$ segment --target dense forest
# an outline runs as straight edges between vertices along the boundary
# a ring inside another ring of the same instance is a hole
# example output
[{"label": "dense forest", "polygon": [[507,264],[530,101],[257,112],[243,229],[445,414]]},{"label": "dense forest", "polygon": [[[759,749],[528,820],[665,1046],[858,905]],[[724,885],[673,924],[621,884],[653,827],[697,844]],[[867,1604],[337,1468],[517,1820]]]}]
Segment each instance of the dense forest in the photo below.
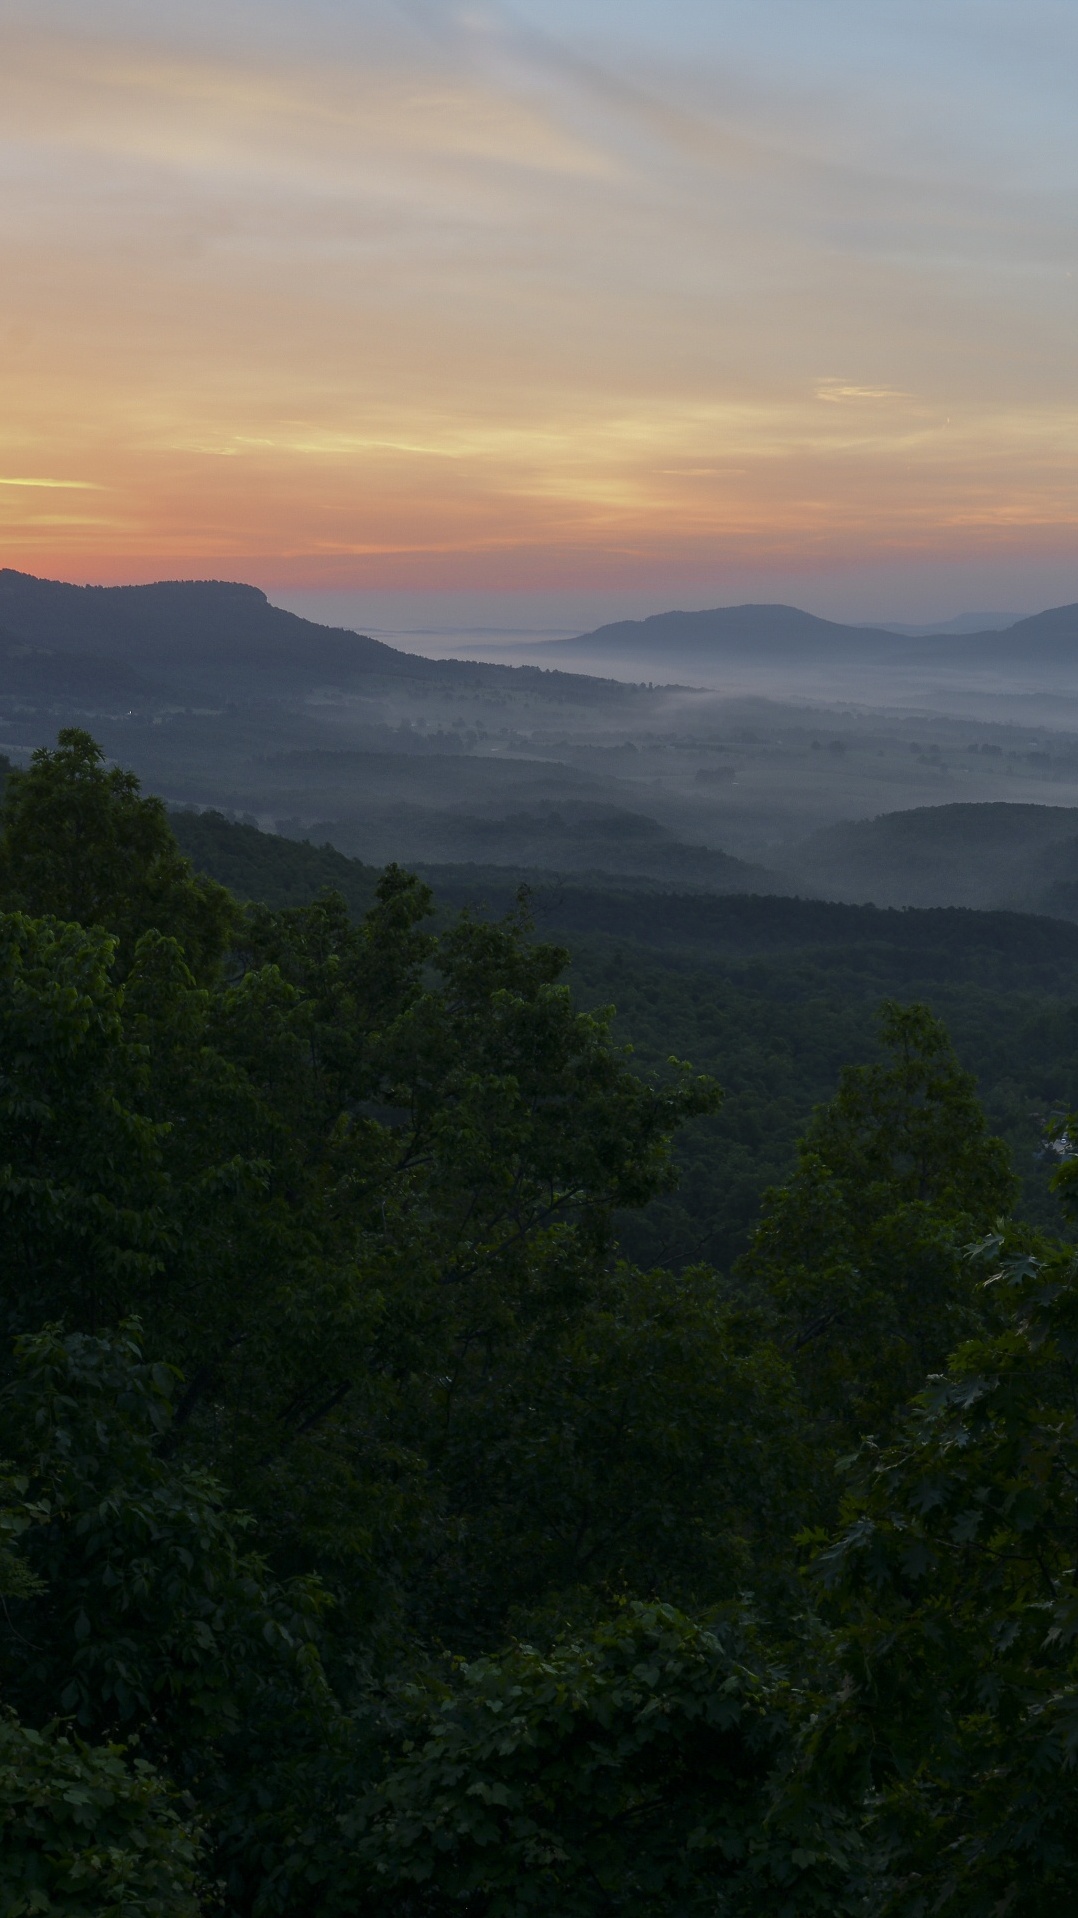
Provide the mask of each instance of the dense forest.
[{"label": "dense forest", "polygon": [[[327,849],[277,890],[265,836],[207,821],[196,867],[163,807],[76,729],[8,777],[0,813],[0,1204],[6,1320],[0,1395],[1,1918],[210,1918],[397,1918],[667,1918],[1069,1913],[1078,1883],[1077,1271],[1066,1219],[1078,1185],[1066,1113],[1078,1028],[1068,1004],[1078,930],[1004,914],[838,916],[856,908],[565,895],[492,915],[395,867],[367,875]],[[229,887],[209,875],[213,835],[232,860]]]},{"label": "dense forest", "polygon": [[[1070,1229],[1050,1185],[1057,1158],[1050,1144],[1078,1086],[1078,926],[1022,913],[939,908],[896,910],[808,899],[661,893],[531,872],[466,866],[424,866],[441,918],[465,905],[488,916],[509,913],[523,886],[535,929],[571,951],[566,979],[582,1011],[614,1005],[614,1040],[633,1045],[637,1069],[669,1078],[671,1054],[719,1077],[724,1092],[720,1110],[683,1125],[673,1143],[678,1185],[617,1222],[620,1240],[638,1262],[679,1266],[703,1259],[726,1270],[747,1247],[765,1189],[786,1179],[814,1107],[831,1095],[844,1063],[877,1056],[879,1004],[886,998],[927,1004],[944,1020],[996,1132],[1007,1140],[1021,1184],[1020,1214],[1059,1233]],[[171,825],[193,864],[243,898],[281,907],[311,903],[326,886],[340,893],[355,916],[373,905],[379,871],[328,846],[298,842],[207,812],[176,812]]]}]

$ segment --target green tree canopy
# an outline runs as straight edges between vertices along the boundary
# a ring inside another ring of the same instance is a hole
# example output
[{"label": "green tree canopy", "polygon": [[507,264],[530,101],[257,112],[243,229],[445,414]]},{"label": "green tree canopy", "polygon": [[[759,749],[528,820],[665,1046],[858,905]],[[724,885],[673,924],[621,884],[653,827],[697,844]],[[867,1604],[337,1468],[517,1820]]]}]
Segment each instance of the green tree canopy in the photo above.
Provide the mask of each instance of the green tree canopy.
[{"label": "green tree canopy", "polygon": [[[335,896],[278,915],[254,908],[241,920],[227,979],[198,982],[179,936],[145,929],[119,982],[109,962],[116,925],[97,929],[12,914],[0,918],[5,983],[0,1028],[9,1069],[0,1089],[5,1205],[0,1217],[11,1329],[28,1334],[47,1317],[88,1335],[139,1313],[159,1356],[185,1372],[171,1444],[217,1473],[256,1514],[282,1570],[321,1569],[352,1616],[395,1634],[406,1615],[416,1630],[481,1635],[508,1612],[604,1579],[646,1592],[677,1556],[681,1594],[762,1531],[758,1509],[730,1479],[730,1425],[706,1413],[702,1334],[718,1354],[725,1336],[700,1284],[669,1289],[655,1328],[674,1372],[699,1380],[691,1439],[653,1390],[642,1282],[616,1269],[611,1218],[670,1182],[669,1137],[684,1114],[714,1106],[715,1087],[684,1074],[671,1088],[649,1088],[609,1041],[609,1015],[578,1012],[562,980],[567,954],[533,940],[520,914],[495,925],[465,915],[433,932],[428,889],[390,868],[371,911],[356,925]],[[664,1490],[641,1504],[627,1476],[617,1501],[602,1498],[603,1456],[618,1431],[663,1473]],[[783,1368],[752,1360],[743,1346],[732,1367],[758,1379],[763,1419],[782,1419]],[[709,1483],[719,1507],[702,1550],[688,1524],[674,1553],[675,1512],[702,1508]],[[694,1447],[705,1476],[679,1480],[672,1461]],[[105,784],[101,805],[124,816],[129,789]],[[774,1511],[789,1509],[785,1469],[769,1482]]]},{"label": "green tree canopy", "polygon": [[229,944],[235,921],[235,907],[224,887],[195,874],[176,844],[162,800],[142,795],[134,773],[105,766],[101,751],[89,734],[74,727],[59,732],[57,748],[36,750],[27,769],[9,769],[0,806],[0,906],[107,929],[117,935],[119,966],[129,965],[139,935],[150,927],[181,940],[189,966],[200,977],[213,975]]},{"label": "green tree canopy", "polygon": [[766,1196],[761,1222],[740,1270],[773,1300],[811,1403],[838,1443],[855,1442],[865,1432],[883,1433],[926,1376],[980,1321],[980,1296],[961,1249],[1009,1210],[1017,1189],[1004,1143],[989,1134],[972,1075],[960,1068],[944,1026],[924,1007],[888,1003],[881,1010],[880,1033],[884,1057],[875,1065],[846,1068],[834,1099],[817,1110],[798,1151],[797,1168],[786,1186]]},{"label": "green tree canopy", "polygon": [[[16,1375],[0,1396],[0,1444],[12,1457],[0,1490],[0,1690],[7,1714],[0,1717],[0,1913],[179,1918],[203,1908],[194,1895],[222,1872],[239,1888],[246,1881],[249,1822],[238,1814],[246,1796],[272,1800],[275,1822],[287,1831],[290,1806],[310,1750],[332,1743],[340,1712],[329,1690],[318,1649],[326,1597],[313,1579],[277,1580],[251,1542],[251,1520],[229,1506],[220,1485],[169,1447],[178,1379],[171,1368],[143,1357],[136,1324],[102,1338],[47,1330],[18,1342]],[[199,1819],[213,1828],[203,1845]]]},{"label": "green tree canopy", "polygon": [[1078,1746],[1078,1594],[1074,1550],[1078,1521],[1078,1437],[1075,1365],[1078,1345],[1078,1276],[1070,1248],[1035,1257],[990,1240],[973,1268],[992,1294],[999,1329],[965,1344],[918,1398],[901,1442],[889,1449],[867,1448],[858,1465],[839,1536],[815,1558],[815,1577],[835,1628],[827,1669],[829,1690],[812,1736],[820,1775],[871,1807],[873,1833],[888,1887],[887,1910],[906,1915],[931,1911],[980,1918],[1003,1911],[1027,1918],[1069,1909],[1078,1875],[1074,1764]]},{"label": "green tree canopy", "polygon": [[784,1684],[726,1630],[705,1630],[670,1607],[634,1605],[583,1638],[566,1639],[544,1654],[525,1645],[463,1668],[451,1690],[416,1712],[404,1753],[382,1782],[341,1824],[354,1858],[326,1903],[330,1913],[352,1911],[360,1884],[377,1911],[474,1912],[486,1918],[603,1918],[612,1911],[634,1918],[802,1917],[854,1911],[851,1865],[857,1833],[823,1806],[774,1792],[789,1752],[789,1698]]},{"label": "green tree canopy", "polygon": [[28,1729],[0,1708],[0,1918],[182,1918],[197,1918],[206,1908],[199,1895],[198,1838],[185,1824],[175,1794],[143,1759],[129,1757],[123,1746],[89,1747],[64,1726]]}]

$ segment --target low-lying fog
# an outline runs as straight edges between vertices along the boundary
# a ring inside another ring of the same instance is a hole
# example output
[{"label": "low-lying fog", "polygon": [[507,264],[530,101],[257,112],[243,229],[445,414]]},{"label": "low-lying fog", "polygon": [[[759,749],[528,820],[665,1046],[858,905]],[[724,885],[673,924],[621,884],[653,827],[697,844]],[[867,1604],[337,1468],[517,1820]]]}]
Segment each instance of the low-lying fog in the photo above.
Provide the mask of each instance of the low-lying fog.
[{"label": "low-lying fog", "polygon": [[389,651],[278,612],[247,588],[97,589],[97,599],[9,574],[0,597],[0,626],[13,641],[0,655],[0,747],[17,763],[64,724],[80,723],[173,804],[217,808],[287,834],[316,837],[372,863],[472,864],[704,890],[789,891],[885,903],[1015,905],[1078,916],[1078,644],[1056,614],[1026,643],[1021,632],[937,640],[838,627],[781,609],[745,609],[776,615],[756,650],[738,640],[712,656],[687,642],[668,676],[659,671],[669,654],[644,651],[635,629],[619,655],[615,628],[581,641],[536,642],[524,664],[520,640],[473,665]]},{"label": "low-lying fog", "polygon": [[[389,732],[399,753],[497,761],[514,793],[526,767],[543,785],[556,764],[562,796],[582,798],[594,783],[611,803],[653,813],[672,829],[743,857],[772,857],[819,826],[896,809],[966,801],[1005,800],[1056,806],[1078,805],[1078,697],[1036,703],[1021,695],[971,700],[971,712],[932,710],[927,688],[921,705],[872,705],[839,697],[783,697],[775,676],[758,676],[755,687],[742,682],[722,692],[655,686],[622,707],[590,704],[586,709],[521,693],[432,696],[424,686],[375,701],[327,691],[310,697],[306,710],[339,736],[337,748],[361,736],[385,749]],[[465,764],[439,770],[454,787],[471,783]]]}]

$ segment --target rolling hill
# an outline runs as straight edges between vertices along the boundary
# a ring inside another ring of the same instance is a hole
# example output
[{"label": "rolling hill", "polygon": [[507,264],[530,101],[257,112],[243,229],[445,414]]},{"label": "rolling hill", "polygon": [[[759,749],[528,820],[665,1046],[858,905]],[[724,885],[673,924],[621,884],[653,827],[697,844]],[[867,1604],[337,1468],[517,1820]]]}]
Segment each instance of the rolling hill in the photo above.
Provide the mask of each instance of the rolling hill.
[{"label": "rolling hill", "polygon": [[856,665],[886,671],[958,671],[991,667],[1010,671],[1078,671],[1078,603],[1057,607],[986,632],[944,631],[917,634],[890,627],[846,624],[824,619],[783,604],[748,604],[691,612],[671,611],[605,625],[576,637],[545,642],[537,651],[552,659],[635,664],[640,671],[663,674],[722,665],[773,669]]},{"label": "rolling hill", "polygon": [[658,669],[664,660],[701,663],[721,660],[774,664],[845,659],[869,655],[884,660],[904,641],[880,628],[851,626],[823,619],[786,605],[750,604],[697,612],[671,611],[605,625],[576,637],[545,642],[540,650],[552,660],[586,655],[599,659],[635,660]]},{"label": "rolling hill", "polygon": [[[581,878],[565,884],[542,874],[448,866],[426,870],[441,910],[463,906],[498,914],[511,908],[519,881],[529,881],[535,932],[571,949],[569,981],[581,1006],[617,1006],[616,1036],[633,1045],[638,1069],[662,1079],[671,1073],[671,1053],[717,1075],[727,1093],[720,1113],[689,1126],[677,1145],[680,1187],[620,1224],[624,1250],[644,1265],[709,1260],[726,1269],[757,1218],[762,1189],[788,1176],[798,1134],[815,1104],[830,1096],[843,1063],[874,1056],[876,1010],[882,997],[926,1001],[950,1023],[963,1061],[976,1071],[993,1126],[1007,1136],[1023,1179],[1025,1216],[1059,1227],[1059,1212],[1048,1186],[1056,1159],[1043,1147],[1046,1124],[1074,1106],[1078,1072],[1078,926],[1057,919],[955,908],[901,911],[793,898],[655,894]],[[328,884],[343,893],[354,913],[369,905],[376,873],[327,847],[301,844],[204,814],[176,816],[176,833],[196,864],[249,898],[280,906],[303,903]]]},{"label": "rolling hill", "polygon": [[797,889],[837,899],[904,907],[963,906],[984,909],[1005,907],[1072,917],[1078,913],[1078,808],[1001,802],[918,807],[822,829],[794,848],[781,863]]}]

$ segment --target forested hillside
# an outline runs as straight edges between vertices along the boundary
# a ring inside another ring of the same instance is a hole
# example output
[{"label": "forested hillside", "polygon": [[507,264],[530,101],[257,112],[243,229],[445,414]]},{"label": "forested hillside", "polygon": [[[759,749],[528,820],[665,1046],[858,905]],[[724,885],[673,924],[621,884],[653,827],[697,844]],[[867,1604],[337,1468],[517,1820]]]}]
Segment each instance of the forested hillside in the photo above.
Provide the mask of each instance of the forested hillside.
[{"label": "forested hillside", "polygon": [[[487,916],[400,870],[343,872],[332,852],[262,844],[252,829],[201,826],[203,864],[230,859],[230,890],[186,860],[163,806],[70,729],[8,779],[0,815],[0,1221],[5,1329],[0,1396],[0,1800],[3,1918],[58,1912],[73,1918],[351,1918],[351,1914],[547,1918],[1064,1913],[1078,1888],[1075,1338],[1078,1284],[1070,1242],[1017,1211],[1021,1182],[922,986],[941,995],[997,1104],[1012,1080],[1019,1145],[1036,1097],[1066,1115],[1075,928],[1002,915],[849,915],[784,899],[672,909],[661,936],[627,924],[647,896],[594,893]],[[1077,1177],[1063,1123],[1054,1201],[1068,1207]],[[552,939],[560,912],[577,921],[570,954]],[[783,1181],[757,1204],[761,1162]],[[731,1095],[699,1071],[721,1059]]]},{"label": "forested hillside", "polygon": [[[635,1068],[667,1080],[671,1055],[719,1077],[725,1094],[720,1112],[688,1123],[674,1141],[679,1186],[618,1223],[622,1239],[638,1259],[681,1265],[704,1257],[726,1271],[745,1248],[765,1189],[788,1176],[798,1139],[816,1105],[829,1097],[845,1062],[876,1057],[878,1007],[888,997],[925,1003],[944,1019],[996,1130],[1007,1139],[1021,1183],[1020,1214],[1060,1232],[1068,1227],[1050,1185],[1058,1159],[1048,1136],[1074,1101],[1078,1080],[1078,925],[1023,914],[955,909],[885,910],[812,900],[618,891],[616,880],[583,886],[533,872],[425,867],[441,912],[466,906],[489,917],[510,911],[522,885],[537,932],[564,942],[571,956],[566,980],[581,1008],[615,1007],[614,1038],[633,1047]],[[298,843],[210,814],[179,813],[172,822],[181,845],[199,868],[245,897],[281,906],[312,901],[326,884],[337,889],[356,913],[373,901],[377,872],[326,847]]]},{"label": "forested hillside", "polygon": [[802,886],[827,897],[906,906],[963,905],[983,908],[1004,904],[1032,911],[1074,918],[1078,887],[1078,812],[1073,806],[1004,803],[950,804],[911,809],[841,824],[813,834],[800,848],[794,859]]}]

